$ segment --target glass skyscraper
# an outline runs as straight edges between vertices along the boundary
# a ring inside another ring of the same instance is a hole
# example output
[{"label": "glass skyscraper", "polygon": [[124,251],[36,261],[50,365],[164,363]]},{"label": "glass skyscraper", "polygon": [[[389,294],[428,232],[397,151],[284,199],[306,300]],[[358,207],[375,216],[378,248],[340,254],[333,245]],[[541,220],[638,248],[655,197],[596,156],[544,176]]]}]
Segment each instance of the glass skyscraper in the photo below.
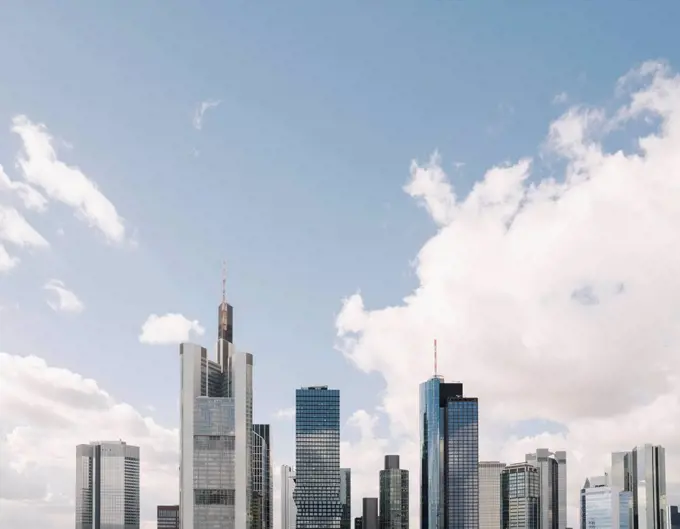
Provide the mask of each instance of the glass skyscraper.
[{"label": "glass skyscraper", "polygon": [[157,505],[157,529],[180,529],[179,516],[179,505]]},{"label": "glass skyscraper", "polygon": [[273,490],[270,435],[270,424],[253,424],[251,451],[251,472],[252,482],[251,525],[253,529],[273,529],[273,505],[272,500]]},{"label": "glass skyscraper", "polygon": [[478,398],[463,397],[463,383],[445,383],[442,377],[436,376],[420,385],[421,490],[421,529],[478,529],[479,521],[478,433]]},{"label": "glass skyscraper", "polygon": [[351,469],[347,468],[340,468],[340,501],[342,509],[341,524],[341,529],[351,529],[352,522],[351,515]]},{"label": "glass skyscraper", "polygon": [[409,529],[409,470],[400,469],[399,455],[386,455],[384,469],[379,472],[379,479],[380,529]]},{"label": "glass skyscraper", "polygon": [[494,461],[479,461],[479,529],[500,529],[501,525],[501,511],[502,505],[501,482],[501,475],[503,470],[506,466],[505,463]]},{"label": "glass skyscraper", "polygon": [[281,518],[281,524],[280,529],[296,529],[296,518],[297,512],[293,496],[295,487],[296,476],[293,468],[287,465],[282,465],[281,468]]},{"label": "glass skyscraper", "polygon": [[76,446],[76,510],[75,523],[76,529],[140,529],[140,457],[139,448],[120,441],[108,442],[104,441]]},{"label": "glass skyscraper", "polygon": [[294,498],[297,509],[296,529],[340,529],[342,510],[340,499],[340,390],[329,389],[325,386],[303,388],[296,390],[296,483],[294,493]]},{"label": "glass skyscraper", "polygon": [[529,463],[520,463],[509,465],[502,470],[501,477],[501,529],[539,529],[540,479],[538,469]]},{"label": "glass skyscraper", "polygon": [[567,489],[566,491],[567,468],[566,452],[562,451],[553,452],[545,448],[540,448],[534,453],[526,454],[525,461],[538,468],[540,480],[540,514],[539,529],[566,529]]},{"label": "glass skyscraper", "polygon": [[634,529],[666,529],[669,524],[667,519],[668,515],[668,510],[666,492],[665,451],[664,447],[648,444],[636,447],[631,451],[632,490],[634,499]]}]

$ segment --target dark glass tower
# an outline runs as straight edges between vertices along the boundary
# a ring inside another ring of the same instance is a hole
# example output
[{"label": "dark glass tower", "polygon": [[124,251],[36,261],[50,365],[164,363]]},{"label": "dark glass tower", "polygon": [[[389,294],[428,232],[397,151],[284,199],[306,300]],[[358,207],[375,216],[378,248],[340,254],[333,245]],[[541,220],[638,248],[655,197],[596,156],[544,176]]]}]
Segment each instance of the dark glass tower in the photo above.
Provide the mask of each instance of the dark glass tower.
[{"label": "dark glass tower", "polygon": [[340,529],[342,510],[340,502],[340,397],[339,390],[329,389],[325,386],[303,388],[296,390],[296,482],[294,497],[297,509],[296,529]]},{"label": "dark glass tower", "polygon": [[273,491],[272,470],[270,436],[270,424],[252,424],[253,430],[251,448],[251,478],[252,482],[251,521],[253,529],[273,529],[273,505],[272,501]]},{"label": "dark glass tower", "polygon": [[351,469],[347,468],[340,468],[340,501],[342,509],[341,522],[341,529],[351,529],[352,522],[351,515]]},{"label": "dark glass tower", "polygon": [[539,529],[540,523],[539,511],[540,495],[540,480],[539,469],[527,462],[507,466],[501,473],[501,495],[502,499],[501,518],[501,529]]},{"label": "dark glass tower", "polygon": [[408,529],[409,525],[409,474],[408,470],[399,469],[399,455],[387,455],[385,458],[385,469],[380,471],[379,479],[380,483],[380,529]]},{"label": "dark glass tower", "polygon": [[442,377],[436,376],[420,385],[421,488],[421,529],[478,529],[479,521],[478,429],[478,398],[463,396],[463,383],[445,383]]}]

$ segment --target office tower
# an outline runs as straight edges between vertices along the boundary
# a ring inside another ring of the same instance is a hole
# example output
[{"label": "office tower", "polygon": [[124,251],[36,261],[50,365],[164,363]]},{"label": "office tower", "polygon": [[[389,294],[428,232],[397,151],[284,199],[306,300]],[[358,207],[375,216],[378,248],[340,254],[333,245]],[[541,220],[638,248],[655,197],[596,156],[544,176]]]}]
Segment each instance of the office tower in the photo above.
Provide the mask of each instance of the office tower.
[{"label": "office tower", "polygon": [[340,501],[340,390],[329,389],[326,385],[296,389],[296,482],[294,497],[297,509],[296,529],[339,529],[342,511]]},{"label": "office tower", "polygon": [[479,529],[501,529],[501,511],[502,505],[501,482],[501,474],[506,465],[497,461],[479,461]]},{"label": "office tower", "polygon": [[354,529],[363,529],[363,522],[362,517],[356,517],[354,520]]},{"label": "office tower", "polygon": [[233,343],[232,307],[226,303],[223,290],[223,299],[218,311],[219,318],[217,348],[217,362],[209,359],[206,349],[198,345],[187,343],[180,344],[181,384],[180,413],[180,518],[183,529],[245,529],[251,527],[252,520],[251,503],[252,478],[250,469],[252,433],[252,378],[253,358],[251,354],[236,352]]},{"label": "office tower", "polygon": [[611,454],[611,462],[610,481],[611,485],[625,491],[632,491],[632,470],[631,466],[632,462],[632,457],[631,452],[627,451],[622,452],[615,452]]},{"label": "office tower", "polygon": [[502,504],[501,525],[502,529],[539,529],[540,495],[540,473],[536,467],[528,463],[517,463],[505,467],[501,472],[501,488]]},{"label": "office tower", "polygon": [[400,469],[399,455],[385,455],[384,469],[380,471],[379,475],[380,519],[380,529],[408,529],[409,525],[409,470]]},{"label": "office tower", "polygon": [[668,525],[667,515],[665,461],[665,452],[664,447],[648,444],[634,448],[631,455],[632,479],[632,489],[634,500],[634,529],[667,529]]},{"label": "office tower", "polygon": [[273,491],[270,436],[270,426],[266,424],[253,424],[253,429],[251,443],[251,477],[252,481],[251,518],[253,529],[273,529],[273,506],[272,499]]},{"label": "office tower", "polygon": [[379,529],[378,498],[363,498],[362,503],[362,529]]},{"label": "office tower", "polygon": [[567,501],[566,492],[566,452],[562,451],[552,452],[542,447],[534,453],[526,455],[525,461],[537,467],[539,471],[540,483],[540,514],[539,529],[566,529],[566,505]]},{"label": "office tower", "polygon": [[478,440],[478,398],[463,397],[463,383],[445,383],[443,377],[435,376],[420,385],[421,492],[421,529],[478,529],[479,521]]},{"label": "office tower", "polygon": [[351,529],[351,469],[347,468],[340,468],[340,501],[342,510],[341,519],[341,529]]},{"label": "office tower", "polygon": [[633,529],[634,523],[634,499],[632,491],[622,491],[616,487],[619,492],[619,529]]},{"label": "office tower", "polygon": [[296,478],[295,470],[291,467],[287,465],[282,465],[281,470],[281,529],[296,529],[296,506],[293,498],[295,486]]},{"label": "office tower", "polygon": [[670,529],[680,529],[680,512],[678,506],[669,506],[669,513]]},{"label": "office tower", "polygon": [[157,529],[180,529],[179,514],[179,505],[157,505]]},{"label": "office tower", "polygon": [[584,490],[585,502],[585,520],[586,528],[599,529],[621,529],[620,520],[621,511],[620,500],[620,494],[622,491],[616,487],[610,486],[605,484],[594,486],[591,479],[591,486]]},{"label": "office tower", "polygon": [[129,445],[122,441],[103,441],[77,445],[76,450],[76,529],[140,529],[140,452],[138,447]]}]

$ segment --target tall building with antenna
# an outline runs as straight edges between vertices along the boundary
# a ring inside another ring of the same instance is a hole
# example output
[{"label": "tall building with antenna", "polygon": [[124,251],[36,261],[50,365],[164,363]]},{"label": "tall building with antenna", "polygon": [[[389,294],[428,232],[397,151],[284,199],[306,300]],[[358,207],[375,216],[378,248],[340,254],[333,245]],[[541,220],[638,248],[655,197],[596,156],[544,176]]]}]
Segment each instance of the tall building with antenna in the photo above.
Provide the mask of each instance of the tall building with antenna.
[{"label": "tall building with antenna", "polygon": [[207,350],[203,346],[183,342],[180,347],[181,383],[180,408],[180,521],[182,529],[238,529],[250,527],[252,522],[251,501],[252,493],[251,464],[252,422],[252,376],[253,358],[250,353],[236,352],[233,343],[233,307],[226,302],[226,272],[222,275],[222,298],[218,311],[218,331],[215,360],[209,358]]},{"label": "tall building with antenna", "polygon": [[446,383],[437,371],[437,343],[435,339],[434,344],[434,377],[420,384],[421,495],[421,529],[479,529],[478,421],[478,398],[464,396],[462,382]]}]

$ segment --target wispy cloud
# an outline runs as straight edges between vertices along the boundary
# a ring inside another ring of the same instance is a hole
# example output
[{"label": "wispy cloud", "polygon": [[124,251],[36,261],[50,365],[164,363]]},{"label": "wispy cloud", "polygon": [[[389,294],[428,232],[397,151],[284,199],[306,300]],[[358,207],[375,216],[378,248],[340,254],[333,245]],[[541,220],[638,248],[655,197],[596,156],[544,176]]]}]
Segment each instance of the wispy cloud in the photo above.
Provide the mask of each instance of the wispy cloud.
[{"label": "wispy cloud", "polygon": [[0,191],[8,191],[16,194],[22,202],[25,208],[40,211],[44,211],[47,204],[47,199],[37,190],[28,184],[21,182],[11,180],[5,172],[1,164],[0,166]]},{"label": "wispy cloud", "polygon": [[198,105],[195,111],[193,119],[193,125],[196,130],[200,130],[202,129],[204,117],[206,112],[211,108],[217,107],[221,102],[221,100],[214,100],[210,99],[202,102]]},{"label": "wispy cloud", "polygon": [[56,295],[56,299],[50,300],[49,298],[47,301],[48,306],[57,312],[64,312],[79,313],[83,311],[84,305],[74,292],[66,288],[66,287],[62,280],[52,279],[45,284],[44,289]]},{"label": "wispy cloud", "polygon": [[558,94],[553,98],[553,104],[563,104],[567,102],[568,100],[568,95],[566,92],[562,92]]},{"label": "wispy cloud", "polygon": [[199,336],[204,334],[205,330],[203,326],[196,320],[190,320],[181,314],[175,313],[169,313],[162,316],[151,314],[143,324],[139,338],[139,342],[154,345],[178,344],[189,340],[192,332]]},{"label": "wispy cloud", "polygon": [[294,407],[291,407],[287,408],[281,409],[275,412],[275,418],[281,420],[289,420],[295,417],[295,409]]}]

